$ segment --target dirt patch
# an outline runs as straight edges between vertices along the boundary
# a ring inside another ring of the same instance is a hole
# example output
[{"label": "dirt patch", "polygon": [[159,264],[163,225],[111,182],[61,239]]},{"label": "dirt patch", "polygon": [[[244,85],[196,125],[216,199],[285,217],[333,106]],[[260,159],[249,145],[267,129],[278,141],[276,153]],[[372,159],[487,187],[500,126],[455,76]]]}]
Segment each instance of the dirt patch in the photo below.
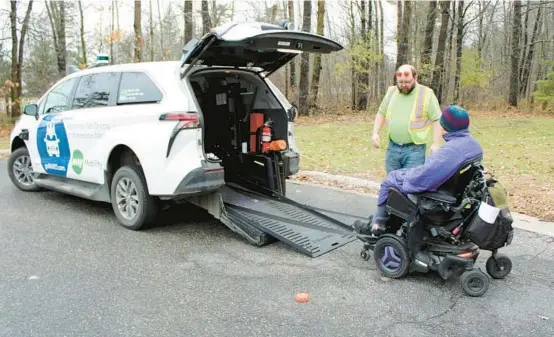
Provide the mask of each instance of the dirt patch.
[{"label": "dirt patch", "polygon": [[4,127],[0,126],[0,139],[9,139],[9,137],[11,133],[11,128]]}]

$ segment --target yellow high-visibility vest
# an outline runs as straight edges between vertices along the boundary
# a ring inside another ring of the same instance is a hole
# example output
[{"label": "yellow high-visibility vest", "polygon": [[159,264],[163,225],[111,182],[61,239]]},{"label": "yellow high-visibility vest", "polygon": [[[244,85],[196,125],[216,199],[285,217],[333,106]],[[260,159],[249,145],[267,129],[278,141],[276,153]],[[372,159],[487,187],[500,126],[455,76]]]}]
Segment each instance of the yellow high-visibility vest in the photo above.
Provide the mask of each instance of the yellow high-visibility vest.
[{"label": "yellow high-visibility vest", "polygon": [[[432,122],[428,117],[425,107],[429,104],[432,92],[430,88],[420,84],[417,84],[415,89],[416,100],[411,113],[409,126],[408,130],[414,143],[417,144],[424,144],[429,143],[432,139],[433,134],[432,131]],[[390,120],[392,109],[392,103],[393,99],[399,92],[397,86],[390,86],[384,99],[385,99],[387,108],[385,117],[384,126],[386,129],[386,137],[390,138]]]}]

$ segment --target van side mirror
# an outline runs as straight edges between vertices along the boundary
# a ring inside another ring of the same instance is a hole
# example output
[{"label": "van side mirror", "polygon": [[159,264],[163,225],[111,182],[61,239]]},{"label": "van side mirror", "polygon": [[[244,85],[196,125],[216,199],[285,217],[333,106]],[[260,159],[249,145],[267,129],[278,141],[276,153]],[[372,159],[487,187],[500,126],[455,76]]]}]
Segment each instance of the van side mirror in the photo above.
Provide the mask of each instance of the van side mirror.
[{"label": "van side mirror", "polygon": [[38,117],[38,105],[36,104],[27,104],[29,105],[25,105],[23,112],[26,115]]}]

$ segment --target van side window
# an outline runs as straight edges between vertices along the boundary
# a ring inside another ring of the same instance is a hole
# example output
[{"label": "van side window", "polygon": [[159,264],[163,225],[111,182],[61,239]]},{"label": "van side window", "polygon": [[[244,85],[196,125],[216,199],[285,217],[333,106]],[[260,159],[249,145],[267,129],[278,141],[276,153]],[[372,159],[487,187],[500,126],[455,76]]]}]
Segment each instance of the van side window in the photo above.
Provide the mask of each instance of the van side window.
[{"label": "van side window", "polygon": [[49,113],[55,113],[67,110],[71,107],[71,95],[76,84],[79,78],[71,78],[61,83],[57,86],[51,90],[44,101],[44,104],[41,108],[42,113],[48,114]]},{"label": "van side window", "polygon": [[122,75],[117,104],[127,104],[150,103],[158,103],[162,98],[162,93],[153,81],[149,77],[148,75],[142,72],[124,72]]},{"label": "van side window", "polygon": [[114,106],[115,104],[120,73],[116,72],[107,72],[103,73],[100,73],[82,76],[76,91],[73,103],[73,109],[78,109],[99,107]]}]

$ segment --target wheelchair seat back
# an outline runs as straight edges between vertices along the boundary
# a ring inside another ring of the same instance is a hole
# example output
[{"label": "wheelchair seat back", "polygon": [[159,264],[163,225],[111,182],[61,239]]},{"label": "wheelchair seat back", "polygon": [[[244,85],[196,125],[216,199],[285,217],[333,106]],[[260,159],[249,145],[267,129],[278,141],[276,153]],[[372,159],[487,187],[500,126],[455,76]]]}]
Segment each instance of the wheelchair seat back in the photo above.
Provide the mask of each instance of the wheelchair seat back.
[{"label": "wheelchair seat back", "polygon": [[448,194],[456,198],[456,205],[462,202],[463,194],[466,188],[474,178],[476,173],[480,170],[482,160],[482,156],[480,156],[475,158],[468,160],[462,163],[453,176],[443,183],[438,189],[440,191]]}]

